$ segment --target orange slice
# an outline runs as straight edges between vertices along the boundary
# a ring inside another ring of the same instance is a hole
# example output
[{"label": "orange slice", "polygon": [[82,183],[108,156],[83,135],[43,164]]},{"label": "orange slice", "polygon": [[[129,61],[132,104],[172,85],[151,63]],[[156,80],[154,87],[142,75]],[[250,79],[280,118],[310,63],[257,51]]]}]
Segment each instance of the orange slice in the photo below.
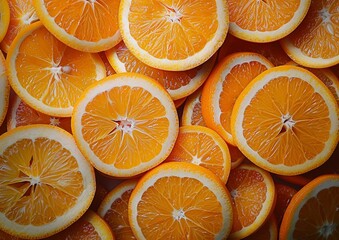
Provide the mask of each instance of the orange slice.
[{"label": "orange slice", "polygon": [[315,68],[323,68],[335,65],[339,63],[339,40],[338,42],[339,26],[338,18],[339,10],[339,2],[335,0],[322,1],[312,0],[310,8],[305,18],[298,28],[285,38],[281,40],[282,47],[289,56],[297,63],[303,66]]},{"label": "orange slice", "polygon": [[141,173],[161,163],[169,154],[173,147],[178,134],[179,125],[176,109],[172,100],[164,88],[154,80],[141,74],[133,73],[121,73],[109,76],[86,89],[84,93],[76,105],[72,117],[72,131],[80,149],[98,170],[108,175],[116,177],[130,177]]},{"label": "orange slice", "polygon": [[201,102],[202,112],[204,120],[207,126],[211,128],[221,135],[229,144],[235,145],[231,131],[231,116],[234,104],[239,95],[249,82],[262,72],[274,66],[264,57],[256,53],[244,52],[236,53],[229,55],[220,62],[213,70],[205,84],[202,91]]},{"label": "orange slice", "polygon": [[2,41],[5,36],[9,26],[10,18],[10,12],[9,5],[7,0],[0,0],[0,7],[1,5],[0,14],[0,42]]},{"label": "orange slice", "polygon": [[44,240],[58,240],[65,239],[63,240],[72,239],[86,239],[115,240],[114,236],[110,228],[106,222],[96,213],[90,210],[88,210],[84,215],[84,216],[74,223],[69,227],[61,232],[50,237]]},{"label": "orange slice", "polygon": [[186,97],[192,93],[202,85],[212,70],[216,59],[216,56],[211,57],[207,62],[192,69],[184,71],[167,71],[151,67],[145,64],[136,58],[130,51],[122,41],[116,46],[110,50],[106,51],[106,56],[116,72],[120,73],[123,72],[135,72],[143,74],[153,78],[162,84],[169,93],[174,100]]},{"label": "orange slice", "polygon": [[188,125],[195,125],[206,126],[206,125],[203,118],[201,108],[201,96],[202,88],[200,88],[192,94],[188,96],[184,106],[182,115],[181,122],[183,126]]},{"label": "orange slice", "polygon": [[112,230],[116,239],[126,240],[131,239],[136,239],[133,233],[129,223],[128,214],[128,204],[130,196],[138,181],[139,180],[134,179],[130,180],[126,180],[121,183],[112,190],[108,194],[104,199],[100,205],[98,210],[98,214],[108,223]]},{"label": "orange slice", "polygon": [[[319,69],[315,68],[311,68],[303,67],[308,70],[318,77],[330,90],[334,96],[339,106],[339,81],[338,77],[334,74],[330,68],[323,68]],[[289,62],[285,64],[288,64],[290,65],[301,66],[292,61],[289,61]]]},{"label": "orange slice", "polygon": [[214,54],[225,40],[228,29],[228,11],[226,1],[220,0],[172,1],[168,2],[164,1],[150,1],[122,0],[120,4],[119,17],[119,24],[123,40],[132,54],[146,64],[155,68],[180,71],[191,69],[202,64]]},{"label": "orange slice", "polygon": [[275,187],[277,195],[277,196],[276,204],[274,210],[274,214],[276,217],[278,224],[280,225],[282,219],[287,207],[289,204],[292,198],[297,192],[298,191],[294,188],[288,185],[281,183],[275,183]]},{"label": "orange slice", "polygon": [[291,0],[287,1],[273,0],[265,0],[261,1],[255,0],[228,0],[230,20],[230,33],[238,38],[253,42],[271,42],[283,38],[295,30],[304,18],[311,4],[311,0]]},{"label": "orange slice", "polygon": [[215,174],[204,168],[191,163],[177,162],[172,162],[168,163],[164,163],[145,174],[139,181],[132,193],[129,200],[128,211],[130,224],[135,236],[139,239],[226,239],[230,232],[232,225],[233,214],[230,196],[224,185]]},{"label": "orange slice", "polygon": [[33,124],[48,124],[60,127],[67,131],[71,133],[71,117],[64,118],[51,116],[41,113],[30,107],[17,96],[18,95],[13,94],[13,97],[11,94],[11,102],[10,107],[8,112],[7,123],[7,130],[10,130],[19,126],[23,126]]},{"label": "orange slice", "polygon": [[271,215],[267,221],[255,232],[247,237],[243,238],[243,240],[277,240],[278,238],[278,227],[277,222],[274,216],[275,215]]},{"label": "orange slice", "polygon": [[[201,104],[201,94],[202,90],[201,88],[189,96],[188,95],[187,100],[184,106],[181,121],[182,119],[181,124],[184,126],[189,125],[193,125],[206,126],[202,115]],[[232,169],[236,167],[241,164],[245,157],[244,156],[237,147],[227,144],[231,159],[231,169]]]},{"label": "orange slice", "polygon": [[95,178],[92,166],[87,162],[78,149],[71,134],[57,127],[41,124],[19,127],[0,135],[0,229],[9,234],[22,238],[41,238],[50,236],[66,228],[83,215],[90,205],[95,193]]},{"label": "orange slice", "polygon": [[293,239],[291,238],[300,239],[335,239],[338,237],[339,229],[338,221],[339,221],[338,209],[339,195],[339,174],[334,175],[324,175],[315,179],[306,185],[294,195],[285,212],[280,229],[279,235],[279,239]]},{"label": "orange slice", "polygon": [[220,62],[223,58],[232,53],[241,52],[254,52],[262,55],[268,59],[274,66],[284,65],[291,60],[282,48],[278,41],[263,43],[247,42],[249,41],[242,40],[230,34],[228,34],[225,41],[219,49],[217,62]]},{"label": "orange slice", "polygon": [[7,32],[3,40],[1,41],[0,46],[1,50],[2,50],[7,53],[12,42],[20,30],[30,24],[39,20],[35,12],[35,10],[32,3],[32,0],[8,0],[9,7],[10,11],[10,20]]},{"label": "orange slice", "polygon": [[10,48],[6,59],[10,84],[19,97],[30,106],[40,112],[53,116],[66,117],[71,115],[75,103],[85,88],[94,82],[100,80],[106,76],[106,72],[105,67],[98,54],[85,53],[73,49],[58,41],[40,22],[36,22],[27,27],[17,35]]},{"label": "orange slice", "polygon": [[46,28],[62,42],[71,47],[80,51],[91,52],[97,52],[106,50],[116,45],[121,39],[118,23],[118,14],[120,1],[103,0],[99,1],[93,0],[79,1],[57,0],[33,0],[33,4],[36,10],[38,16]]},{"label": "orange slice", "polygon": [[254,165],[243,163],[241,165],[231,171],[229,178],[226,185],[232,197],[232,201],[234,212],[233,225],[230,237],[232,239],[241,239],[250,235],[259,229],[269,217],[274,208],[275,200],[275,188],[274,183],[270,174],[264,170]]},{"label": "orange slice", "polygon": [[231,169],[231,160],[229,151],[226,142],[214,131],[206,127],[194,125],[189,126],[183,126],[179,128],[179,134],[174,146],[174,147],[166,161],[189,162],[206,168],[210,170],[219,177],[222,182],[226,183]]},{"label": "orange slice", "polygon": [[272,68],[267,70],[254,79],[242,92],[236,102],[232,114],[232,134],[238,147],[246,157],[257,165],[271,172],[282,175],[297,175],[313,169],[324,163],[332,154],[338,142],[339,136],[339,112],[337,103],[330,91],[317,77],[308,71],[299,67],[286,65]]},{"label": "orange slice", "polygon": [[10,90],[10,86],[8,81],[6,72],[5,59],[1,51],[0,52],[0,127],[4,121],[5,120],[8,109],[9,101]]}]

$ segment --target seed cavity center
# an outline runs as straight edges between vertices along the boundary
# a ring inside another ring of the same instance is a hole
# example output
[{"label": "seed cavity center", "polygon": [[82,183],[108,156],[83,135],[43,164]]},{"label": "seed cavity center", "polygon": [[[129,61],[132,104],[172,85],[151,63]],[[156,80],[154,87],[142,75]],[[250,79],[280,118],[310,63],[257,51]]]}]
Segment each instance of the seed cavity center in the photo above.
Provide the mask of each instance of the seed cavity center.
[{"label": "seed cavity center", "polygon": [[337,224],[326,222],[328,223],[326,223],[320,227],[319,232],[320,234],[323,238],[328,239],[330,237],[331,237],[335,230],[337,226]]},{"label": "seed cavity center", "polygon": [[165,18],[168,22],[175,23],[180,23],[183,16],[183,15],[178,9],[174,7],[170,7],[163,4],[164,8],[165,6],[166,11]]},{"label": "seed cavity center", "polygon": [[291,130],[295,124],[296,123],[293,119],[291,115],[288,113],[284,115],[281,117],[282,125],[283,123],[282,132],[288,131],[286,130]]},{"label": "seed cavity center", "polygon": [[182,219],[186,219],[185,213],[183,209],[181,207],[180,209],[176,210],[178,209],[174,209],[172,213],[172,215],[174,219],[174,220],[179,221]]}]

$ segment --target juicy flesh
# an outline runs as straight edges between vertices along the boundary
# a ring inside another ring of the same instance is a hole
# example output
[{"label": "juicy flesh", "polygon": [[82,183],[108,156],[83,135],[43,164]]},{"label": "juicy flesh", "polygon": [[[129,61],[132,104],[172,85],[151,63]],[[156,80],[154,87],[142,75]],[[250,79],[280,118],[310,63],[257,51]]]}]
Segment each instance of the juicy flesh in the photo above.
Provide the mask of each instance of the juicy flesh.
[{"label": "juicy flesh", "polygon": [[191,124],[194,125],[206,126],[206,125],[203,118],[202,113],[201,105],[201,101],[200,100],[195,103],[193,107],[192,114]]},{"label": "juicy flesh", "polygon": [[266,200],[266,195],[268,190],[266,184],[262,175],[258,172],[254,170],[243,169],[239,168],[236,168],[231,171],[231,173],[227,182],[227,187],[231,194],[232,198],[233,210],[234,208],[233,215],[234,213],[232,232],[235,232],[240,230],[244,227],[251,225],[257,218],[261,213],[263,205]]},{"label": "juicy flesh", "polygon": [[3,50],[7,52],[10,45],[17,34],[23,27],[28,25],[39,20],[36,14],[31,0],[12,0],[8,2],[11,11],[10,24],[7,31],[6,35],[0,44],[3,49]]},{"label": "juicy flesh", "polygon": [[9,219],[19,224],[39,226],[49,223],[61,216],[76,204],[78,196],[83,192],[82,176],[78,169],[78,165],[76,160],[69,151],[63,148],[60,143],[50,139],[42,138],[38,138],[34,140],[28,139],[23,139],[8,147],[0,157],[0,211]]},{"label": "juicy flesh", "polygon": [[277,30],[292,19],[296,10],[299,8],[300,4],[302,4],[300,0],[291,1],[269,0],[228,0],[229,5],[230,21],[239,26],[240,28],[251,31],[258,31],[262,32],[271,31]]},{"label": "juicy flesh", "polygon": [[47,124],[60,127],[68,131],[69,132],[71,132],[71,118],[65,117],[63,118],[50,116],[39,112],[30,107],[24,102],[20,100],[20,102],[15,114],[15,120],[16,124],[15,127],[19,126],[23,126],[31,124]]},{"label": "juicy flesh", "polygon": [[28,92],[32,96],[47,105],[58,108],[65,108],[73,106],[85,88],[96,80],[96,65],[92,54],[80,52],[70,48],[60,42],[50,33],[43,27],[41,27],[34,31],[24,40],[19,49],[19,52],[15,60],[16,69],[17,73],[17,77],[21,84]]},{"label": "juicy flesh", "polygon": [[223,152],[212,137],[206,134],[192,131],[193,132],[180,132],[175,145],[168,159],[168,160],[172,161],[185,162],[189,162],[205,167],[215,173],[219,178],[224,180],[225,176],[225,163],[226,159],[223,155]]},{"label": "juicy flesh", "polygon": [[298,78],[279,77],[266,84],[263,89],[259,90],[251,101],[249,106],[245,110],[245,117],[243,122],[244,136],[247,140],[247,144],[262,157],[272,164],[283,164],[287,166],[302,164],[313,158],[323,150],[325,143],[329,137],[329,130],[331,126],[331,122],[329,118],[329,110],[323,98],[306,82]]},{"label": "juicy flesh", "polygon": [[90,42],[94,42],[111,37],[118,31],[118,10],[120,1],[102,0],[83,0],[79,1],[63,0],[44,0],[44,6],[57,25],[63,29],[68,33],[81,40],[85,40]]},{"label": "juicy flesh", "polygon": [[166,238],[166,236],[172,236],[172,239],[214,239],[216,234],[221,230],[223,220],[221,206],[214,194],[199,181],[191,178],[181,177],[162,177],[155,182],[153,186],[149,187],[146,192],[143,193],[142,198],[138,205],[138,215],[137,220],[146,239],[155,239]]},{"label": "juicy flesh", "polygon": [[219,107],[221,111],[220,118],[220,122],[223,128],[229,133],[231,133],[231,116],[234,105],[238,97],[242,91],[248,84],[248,83],[261,73],[267,69],[267,67],[261,63],[257,61],[250,61],[252,62],[247,62],[234,66],[224,79],[219,101]]},{"label": "juicy flesh", "polygon": [[48,238],[48,240],[58,240],[63,239],[82,240],[86,239],[97,240],[101,240],[102,238],[91,223],[86,220],[82,218],[76,222],[66,229],[59,233],[52,236],[52,237]]},{"label": "juicy flesh", "polygon": [[[132,1],[128,18],[130,31],[132,36],[138,43],[140,47],[154,56],[161,59],[166,59],[177,60],[186,58],[193,55],[203,49],[207,42],[211,40],[217,31],[218,25],[216,7],[216,2],[211,0],[205,1],[198,0],[190,1],[181,1],[177,0],[171,1],[152,1],[145,0],[141,1]],[[154,44],[149,44],[151,42]]]},{"label": "juicy flesh", "polygon": [[160,101],[143,88],[124,86],[122,87],[116,87],[106,92],[99,94],[86,106],[86,110],[82,117],[82,134],[92,150],[104,163],[113,165],[117,168],[128,169],[151,160],[158,155],[162,149],[162,145],[168,137],[168,132],[169,122],[166,116],[166,110]]},{"label": "juicy flesh", "polygon": [[116,199],[111,205],[110,209],[107,212],[103,218],[110,226],[114,233],[114,236],[118,239],[136,239],[133,233],[129,223],[128,216],[128,202],[133,189],[131,189],[124,192],[121,196],[121,198]]},{"label": "juicy flesh", "polygon": [[331,187],[326,189],[321,190],[317,195],[309,199],[304,206],[300,210],[293,234],[293,238],[312,239],[322,239],[333,240],[337,239],[339,232],[339,216],[338,212],[339,206],[339,187]]},{"label": "juicy flesh", "polygon": [[338,90],[337,84],[336,84],[333,82],[337,80],[335,79],[333,79],[327,76],[326,74],[327,73],[322,70],[324,69],[307,68],[306,69],[310,71],[318,77],[329,89],[335,98],[337,102],[337,103],[339,107],[339,97],[338,92],[339,94],[339,88]]},{"label": "juicy flesh", "polygon": [[121,62],[125,64],[126,72],[136,72],[144,74],[151,77],[156,80],[163,85],[165,89],[174,90],[178,89],[189,84],[196,76],[198,72],[202,66],[197,67],[189,70],[183,71],[170,71],[160,70],[149,66],[143,63],[139,60],[131,53],[123,42],[120,42],[116,48],[116,52],[118,57]]},{"label": "juicy flesh", "polygon": [[329,0],[327,1],[312,1],[310,8],[305,18],[298,28],[294,32],[290,34],[288,38],[296,48],[297,47],[306,55],[315,58],[331,58],[335,57],[339,55],[339,43],[338,39],[339,29],[339,1],[335,0]]}]

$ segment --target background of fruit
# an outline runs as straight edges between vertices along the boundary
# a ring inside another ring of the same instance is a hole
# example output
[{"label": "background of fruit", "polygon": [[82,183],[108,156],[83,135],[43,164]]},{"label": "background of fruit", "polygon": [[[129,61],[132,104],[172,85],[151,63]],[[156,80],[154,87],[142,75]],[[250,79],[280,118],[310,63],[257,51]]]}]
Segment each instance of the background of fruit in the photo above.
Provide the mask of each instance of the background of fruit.
[{"label": "background of fruit", "polygon": [[291,0],[285,1],[265,0],[193,0],[189,1],[93,0],[0,0],[0,239],[278,239],[339,239],[339,151],[337,146],[339,135],[339,0]]}]

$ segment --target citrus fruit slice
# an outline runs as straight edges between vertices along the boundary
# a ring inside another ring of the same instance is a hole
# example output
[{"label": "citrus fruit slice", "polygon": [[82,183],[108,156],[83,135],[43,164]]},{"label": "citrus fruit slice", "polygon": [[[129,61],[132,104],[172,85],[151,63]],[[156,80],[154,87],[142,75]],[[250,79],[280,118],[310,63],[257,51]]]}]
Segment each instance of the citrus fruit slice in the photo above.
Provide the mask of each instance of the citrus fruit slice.
[{"label": "citrus fruit slice", "polygon": [[201,104],[203,117],[207,127],[211,128],[221,135],[229,144],[235,145],[231,131],[231,116],[234,104],[239,95],[246,86],[250,82],[258,75],[269,68],[274,67],[266,58],[259,54],[248,52],[241,52],[229,55],[220,62],[218,63],[205,83],[202,91]]},{"label": "citrus fruit slice", "polygon": [[280,229],[279,235],[280,239],[289,239],[293,238],[298,239],[337,239],[339,232],[339,224],[338,226],[339,218],[338,208],[339,198],[339,174],[333,175],[324,175],[316,178],[299,190],[292,198],[284,214]]},{"label": "citrus fruit slice", "polygon": [[1,51],[0,52],[0,127],[4,121],[5,120],[8,109],[10,93],[10,87],[7,76],[6,72],[5,59]]},{"label": "citrus fruit slice", "polygon": [[132,193],[129,200],[128,211],[130,224],[135,236],[139,239],[161,239],[165,238],[174,239],[226,239],[231,229],[233,216],[231,200],[229,193],[218,177],[209,170],[195,164],[182,162],[170,162],[162,164],[146,173],[139,181]]},{"label": "citrus fruit slice", "polygon": [[30,106],[38,111],[52,116],[69,117],[71,114],[75,103],[84,89],[89,85],[96,81],[100,80],[106,76],[106,71],[103,63],[98,54],[86,53],[72,49],[56,39],[40,22],[36,22],[23,29],[17,36],[10,47],[6,60],[8,68],[8,75],[11,86],[20,98]]},{"label": "citrus fruit slice", "polygon": [[188,96],[184,106],[181,121],[182,126],[189,125],[195,125],[206,126],[206,125],[203,118],[201,110],[201,97],[202,87],[201,87],[192,94]]},{"label": "citrus fruit slice", "polygon": [[273,211],[275,202],[275,188],[273,180],[270,174],[266,171],[252,164],[242,163],[241,165],[231,171],[229,178],[226,185],[232,197],[232,202],[234,211],[233,225],[230,238],[235,239],[242,239],[252,234],[260,228],[268,218]]},{"label": "citrus fruit slice", "polygon": [[143,74],[153,78],[162,84],[169,93],[174,100],[186,97],[192,93],[200,87],[205,81],[212,70],[217,56],[212,56],[209,60],[202,64],[192,69],[184,71],[168,71],[155,68],[149,66],[145,64],[136,58],[130,51],[126,46],[122,40],[118,45],[111,49],[105,52],[108,59],[115,71],[119,73],[124,72],[135,72]]},{"label": "citrus fruit slice", "polygon": [[11,95],[11,101],[7,119],[7,130],[10,130],[19,126],[22,126],[34,124],[48,124],[60,127],[67,131],[71,133],[71,117],[57,117],[51,116],[41,113],[30,107],[24,102],[15,94]]},{"label": "citrus fruit slice", "polygon": [[6,34],[9,26],[10,18],[10,12],[9,5],[7,0],[0,0],[0,7],[1,5],[0,14],[0,42],[2,41]]},{"label": "citrus fruit slice", "polygon": [[86,89],[75,107],[72,117],[72,131],[80,149],[83,153],[99,171],[111,176],[118,177],[130,177],[141,173],[161,163],[169,154],[173,147],[178,134],[178,118],[175,106],[171,98],[164,88],[154,80],[144,75],[133,73],[121,73],[109,76]]},{"label": "citrus fruit slice", "polygon": [[305,18],[298,28],[285,38],[281,40],[281,44],[286,53],[297,63],[303,66],[315,68],[323,68],[335,65],[339,63],[339,40],[338,42],[339,26],[338,18],[339,10],[339,2],[335,0],[322,1],[312,0],[310,8]]},{"label": "citrus fruit slice", "polygon": [[[202,115],[201,106],[201,94],[202,90],[201,88],[194,92],[194,93],[187,97],[187,101],[185,103],[183,111],[181,121],[182,119],[181,124],[184,126],[189,125],[193,125],[206,126]],[[245,157],[244,156],[237,147],[233,146],[234,145],[227,144],[231,159],[231,169],[235,168],[236,167],[241,164]]]},{"label": "citrus fruit slice", "polygon": [[243,238],[243,240],[277,240],[278,238],[278,227],[277,222],[273,214],[267,220],[258,230],[247,237]]},{"label": "citrus fruit slice", "polygon": [[0,229],[12,235],[22,238],[41,238],[50,236],[66,228],[82,216],[91,204],[95,191],[95,177],[93,168],[80,153],[71,134],[55,126],[39,124],[39,125],[22,126],[7,132],[0,136]]},{"label": "citrus fruit slice", "polygon": [[116,45],[121,39],[118,23],[118,14],[120,1],[101,0],[99,1],[93,0],[79,1],[57,0],[33,0],[33,4],[36,10],[37,15],[47,29],[62,42],[71,47],[80,51],[89,52],[97,52],[106,50]]},{"label": "citrus fruit slice", "polygon": [[210,170],[219,177],[222,182],[226,183],[231,169],[231,160],[229,151],[226,143],[214,130],[202,126],[192,125],[190,126],[183,126],[179,128],[179,134],[176,141],[173,149],[168,157],[165,161],[185,162],[189,162],[206,168]]},{"label": "citrus fruit slice", "polygon": [[86,239],[115,240],[114,236],[109,226],[98,214],[91,210],[88,210],[82,217],[70,226],[64,230],[44,240],[55,240],[82,239]]},{"label": "citrus fruit slice", "polygon": [[218,57],[217,62],[220,62],[223,58],[232,53],[241,52],[254,52],[260,54],[265,57],[275,66],[283,65],[292,60],[289,57],[282,48],[278,41],[264,43],[260,43],[250,42],[237,38],[230,34],[228,34],[225,41],[220,48],[218,52]]},{"label": "citrus fruit slice", "polygon": [[200,65],[206,61],[215,53],[225,40],[228,29],[228,11],[226,1],[220,0],[207,0],[181,1],[177,0],[168,2],[164,1],[153,1],[123,0],[120,2],[119,19],[119,24],[122,37],[126,45],[133,55],[149,66],[165,70],[174,70],[181,71],[190,69]]},{"label": "citrus fruit slice", "polygon": [[126,240],[131,239],[136,239],[133,233],[129,223],[128,214],[128,204],[130,196],[138,181],[137,179],[132,179],[130,180],[126,180],[121,183],[110,191],[106,196],[100,205],[98,210],[98,214],[108,223],[112,230],[116,239]]},{"label": "citrus fruit slice", "polygon": [[253,42],[271,42],[283,38],[295,30],[304,18],[310,6],[311,0],[290,0],[286,1],[274,0],[267,1],[265,0],[261,1],[255,0],[229,0],[228,3],[229,7],[230,33],[238,38]]},{"label": "citrus fruit slice", "polygon": [[34,22],[38,21],[38,18],[35,12],[35,10],[32,3],[32,0],[8,0],[9,7],[10,11],[10,19],[8,29],[6,34],[4,38],[1,42],[0,45],[1,50],[2,50],[7,53],[12,42],[19,31],[26,26]]},{"label": "citrus fruit slice", "polygon": [[299,67],[286,65],[268,69],[257,77],[245,88],[236,101],[232,114],[232,134],[238,147],[246,157],[257,165],[271,172],[282,175],[297,175],[311,170],[323,164],[332,154],[338,142],[339,134],[339,114],[337,102],[328,88],[314,75],[307,70]]},{"label": "citrus fruit slice", "polygon": [[292,198],[297,192],[298,191],[294,188],[288,185],[281,183],[275,183],[275,187],[277,195],[276,205],[275,206],[274,210],[274,214],[276,217],[278,224],[280,225],[282,219],[288,205]]}]

